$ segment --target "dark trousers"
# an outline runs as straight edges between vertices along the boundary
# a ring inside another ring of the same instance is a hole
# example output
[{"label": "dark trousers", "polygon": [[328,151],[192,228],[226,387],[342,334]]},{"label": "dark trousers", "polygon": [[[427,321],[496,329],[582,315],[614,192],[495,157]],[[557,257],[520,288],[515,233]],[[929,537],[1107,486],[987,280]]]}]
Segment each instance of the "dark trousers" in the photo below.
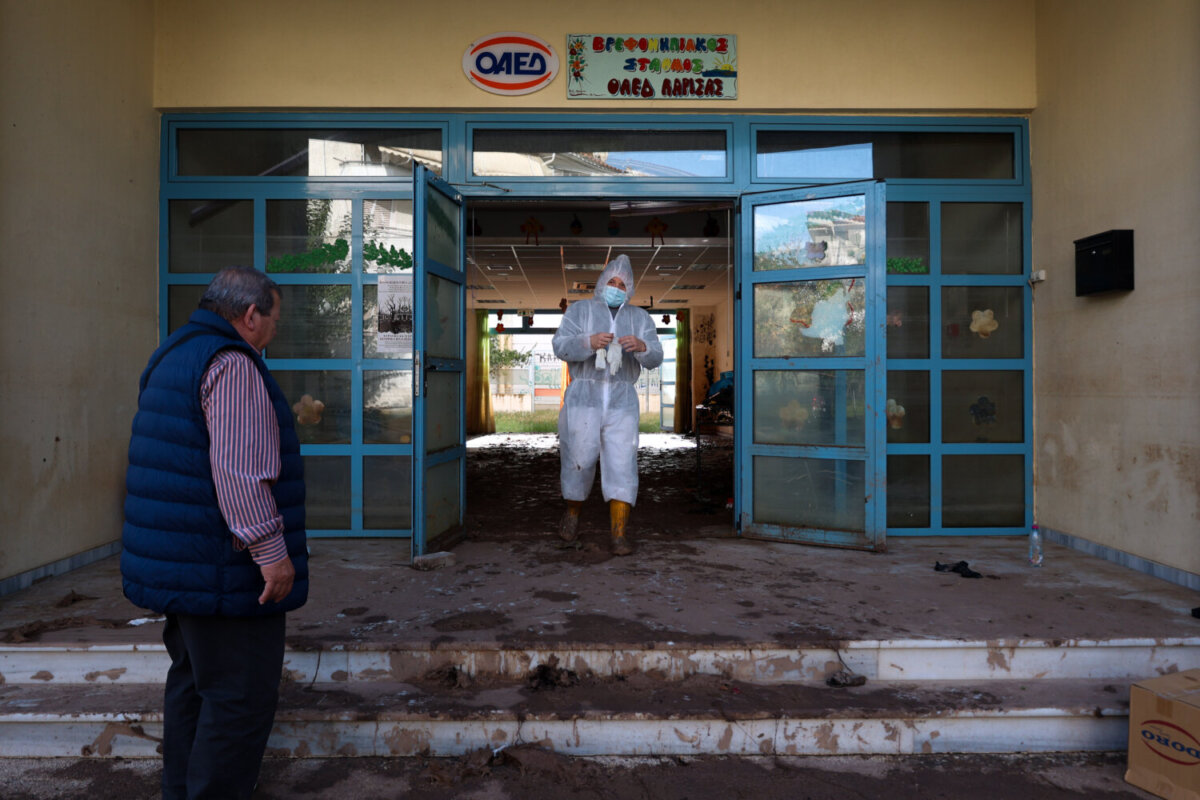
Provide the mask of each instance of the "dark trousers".
[{"label": "dark trousers", "polygon": [[163,800],[199,800],[206,798],[241,800],[251,797],[276,711],[284,650],[285,614],[244,618],[168,615],[162,639],[173,662],[167,674],[164,699],[163,778]]}]

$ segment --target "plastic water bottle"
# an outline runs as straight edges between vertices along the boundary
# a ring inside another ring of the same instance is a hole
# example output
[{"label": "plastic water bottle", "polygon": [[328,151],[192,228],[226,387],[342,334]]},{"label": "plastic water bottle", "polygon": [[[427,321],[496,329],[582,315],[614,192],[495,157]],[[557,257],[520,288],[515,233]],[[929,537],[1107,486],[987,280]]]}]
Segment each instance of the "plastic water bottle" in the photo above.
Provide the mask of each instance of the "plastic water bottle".
[{"label": "plastic water bottle", "polygon": [[1038,524],[1033,524],[1030,531],[1029,540],[1029,562],[1031,566],[1036,567],[1042,566],[1044,557],[1043,550],[1043,543]]}]

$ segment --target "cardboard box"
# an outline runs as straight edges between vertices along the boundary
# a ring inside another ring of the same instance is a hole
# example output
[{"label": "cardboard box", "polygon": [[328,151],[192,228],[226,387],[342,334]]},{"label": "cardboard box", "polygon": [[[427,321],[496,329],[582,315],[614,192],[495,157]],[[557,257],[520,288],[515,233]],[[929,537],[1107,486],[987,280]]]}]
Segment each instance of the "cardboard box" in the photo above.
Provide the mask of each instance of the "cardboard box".
[{"label": "cardboard box", "polygon": [[1127,782],[1169,800],[1200,800],[1200,668],[1137,682],[1131,687]]}]

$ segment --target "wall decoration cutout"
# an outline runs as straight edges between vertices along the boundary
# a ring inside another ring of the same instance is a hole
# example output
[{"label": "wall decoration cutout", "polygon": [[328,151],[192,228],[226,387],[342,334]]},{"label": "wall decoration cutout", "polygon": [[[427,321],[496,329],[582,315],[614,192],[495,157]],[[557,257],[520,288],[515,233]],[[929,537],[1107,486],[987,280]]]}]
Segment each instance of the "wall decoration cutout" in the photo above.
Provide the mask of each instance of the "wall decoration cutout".
[{"label": "wall decoration cutout", "polygon": [[663,235],[669,226],[658,217],[654,216],[647,224],[644,229],[651,237],[651,244],[653,247],[656,237],[661,243],[665,245],[665,239],[663,239]]},{"label": "wall decoration cutout", "polygon": [[531,214],[519,228],[525,235],[525,244],[529,243],[530,236],[534,237],[534,244],[539,246],[539,235],[541,231],[545,230],[545,226]]}]

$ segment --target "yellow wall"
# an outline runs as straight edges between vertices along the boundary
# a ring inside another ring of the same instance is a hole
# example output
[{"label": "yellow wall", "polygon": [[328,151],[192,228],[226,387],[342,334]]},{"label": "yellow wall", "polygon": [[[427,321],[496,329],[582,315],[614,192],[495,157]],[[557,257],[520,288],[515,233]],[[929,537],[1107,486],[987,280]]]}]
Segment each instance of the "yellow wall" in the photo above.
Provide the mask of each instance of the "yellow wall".
[{"label": "yellow wall", "polygon": [[1025,111],[1035,104],[1033,0],[861,0],[839,4],[815,0],[748,0],[738,3],[713,0],[649,3],[639,0],[568,4],[531,0],[455,0],[449,3],[396,2],[387,0],[157,0],[154,104],[161,109],[253,108],[571,110],[613,107],[610,101],[567,101],[563,73],[545,90],[519,97],[496,96],[471,86],[461,70],[461,58],[469,42],[491,33],[516,30],[540,36],[562,53],[567,33],[731,33],[738,37],[739,99],[719,102],[654,101],[614,103],[626,110],[786,110]]},{"label": "yellow wall", "polygon": [[0,285],[7,302],[0,318],[0,472],[1,478],[0,581],[119,539],[125,458],[138,375],[156,339],[157,117],[152,107],[153,8],[149,0],[93,2],[0,0],[0,175],[4,176],[0,214]]},{"label": "yellow wall", "polygon": [[[1049,279],[1035,290],[1037,517],[1046,526],[1194,573],[1200,573],[1200,367],[1200,268],[1200,34],[1200,4],[1192,0],[1048,0],[1037,5],[1039,107],[1031,121],[1034,226],[1033,237],[1034,269],[1046,269]],[[1082,298],[1074,297],[1074,240],[1114,228],[1135,230],[1136,290]]]}]

